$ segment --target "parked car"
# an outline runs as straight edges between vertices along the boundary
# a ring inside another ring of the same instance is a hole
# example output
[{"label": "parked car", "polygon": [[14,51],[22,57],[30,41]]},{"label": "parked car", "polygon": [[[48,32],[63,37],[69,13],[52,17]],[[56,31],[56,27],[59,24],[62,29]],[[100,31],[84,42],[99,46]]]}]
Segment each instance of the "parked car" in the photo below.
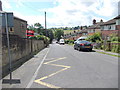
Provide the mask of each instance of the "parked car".
[{"label": "parked car", "polygon": [[60,39],[59,42],[59,44],[63,44],[64,46],[65,42],[64,39]]},{"label": "parked car", "polygon": [[87,50],[92,51],[93,46],[91,42],[84,40],[80,41],[82,40],[78,41],[76,41],[74,45],[74,49],[77,50],[81,51],[82,50]]},{"label": "parked car", "polygon": [[82,37],[84,36],[80,37],[73,43],[76,43],[77,41],[81,41],[86,39],[88,37]]}]

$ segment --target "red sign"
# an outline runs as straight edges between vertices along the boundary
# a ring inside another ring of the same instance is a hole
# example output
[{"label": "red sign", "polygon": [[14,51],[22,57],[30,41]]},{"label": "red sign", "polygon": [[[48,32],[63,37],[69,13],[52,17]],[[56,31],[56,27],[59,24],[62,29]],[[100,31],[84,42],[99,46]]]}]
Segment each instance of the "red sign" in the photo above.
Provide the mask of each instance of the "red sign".
[{"label": "red sign", "polygon": [[34,31],[32,30],[26,30],[26,36],[29,36],[34,37]]}]

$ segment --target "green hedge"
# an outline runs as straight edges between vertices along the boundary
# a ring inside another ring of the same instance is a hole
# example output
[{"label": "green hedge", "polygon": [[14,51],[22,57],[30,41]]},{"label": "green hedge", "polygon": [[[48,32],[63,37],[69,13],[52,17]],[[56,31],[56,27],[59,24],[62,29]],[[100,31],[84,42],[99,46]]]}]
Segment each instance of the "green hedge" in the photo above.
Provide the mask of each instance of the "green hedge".
[{"label": "green hedge", "polygon": [[65,43],[68,44],[74,44],[74,40],[65,40]]},{"label": "green hedge", "polygon": [[37,35],[33,37],[28,37],[31,39],[40,40],[44,40],[44,43],[49,44],[50,43],[50,39],[47,37],[43,35]]}]

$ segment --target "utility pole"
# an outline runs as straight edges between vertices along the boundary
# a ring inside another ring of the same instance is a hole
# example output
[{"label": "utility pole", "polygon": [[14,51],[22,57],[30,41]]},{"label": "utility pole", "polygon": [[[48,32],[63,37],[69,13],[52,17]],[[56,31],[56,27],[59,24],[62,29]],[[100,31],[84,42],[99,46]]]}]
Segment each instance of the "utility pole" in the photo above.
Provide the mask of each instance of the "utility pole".
[{"label": "utility pole", "polygon": [[47,37],[47,32],[46,21],[46,10],[45,13],[45,29],[46,35]]}]

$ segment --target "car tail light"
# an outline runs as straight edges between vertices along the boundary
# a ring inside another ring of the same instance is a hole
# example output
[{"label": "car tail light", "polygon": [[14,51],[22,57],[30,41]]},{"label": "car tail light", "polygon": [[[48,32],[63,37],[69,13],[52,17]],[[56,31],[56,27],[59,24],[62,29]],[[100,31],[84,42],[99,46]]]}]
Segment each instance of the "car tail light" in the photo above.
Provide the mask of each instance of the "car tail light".
[{"label": "car tail light", "polygon": [[90,45],[93,46],[93,44]]},{"label": "car tail light", "polygon": [[82,46],[84,46],[84,44],[79,44]]}]

